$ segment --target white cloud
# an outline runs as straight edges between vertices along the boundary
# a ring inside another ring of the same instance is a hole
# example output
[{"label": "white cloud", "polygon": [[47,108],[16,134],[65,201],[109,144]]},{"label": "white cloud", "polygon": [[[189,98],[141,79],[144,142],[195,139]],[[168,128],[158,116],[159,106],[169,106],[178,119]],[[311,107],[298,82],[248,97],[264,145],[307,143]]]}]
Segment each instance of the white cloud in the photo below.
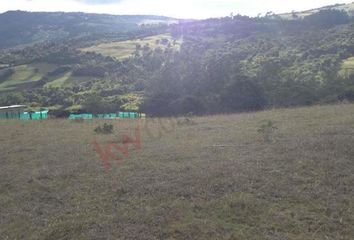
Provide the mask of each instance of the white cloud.
[{"label": "white cloud", "polygon": [[46,11],[65,11],[67,12],[74,11],[119,14],[145,14],[162,15],[183,18],[203,18],[225,16],[230,14],[231,12],[254,16],[260,13],[264,13],[270,11],[277,13],[288,12],[294,10],[303,10],[339,3],[349,3],[353,0],[299,0],[295,1],[273,0],[1,0],[0,8],[0,12],[11,10]]}]

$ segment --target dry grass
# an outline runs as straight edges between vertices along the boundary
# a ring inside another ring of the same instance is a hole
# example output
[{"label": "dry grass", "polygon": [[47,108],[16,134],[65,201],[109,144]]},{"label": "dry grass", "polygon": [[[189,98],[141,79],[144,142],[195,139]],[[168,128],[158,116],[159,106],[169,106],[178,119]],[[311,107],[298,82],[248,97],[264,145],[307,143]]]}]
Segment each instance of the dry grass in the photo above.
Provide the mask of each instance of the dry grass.
[{"label": "dry grass", "polygon": [[[176,130],[164,132],[159,139],[158,124],[148,120],[150,131],[142,130],[142,150],[136,152],[132,147],[130,157],[119,164],[112,161],[112,169],[106,173],[90,143],[95,139],[103,146],[113,141],[121,144],[123,134],[133,135],[135,126],[145,123],[132,120],[106,121],[114,125],[115,132],[111,135],[95,135],[93,130],[104,121],[75,122],[64,120],[56,120],[40,122],[0,122],[0,147],[1,151],[0,188],[0,239],[211,239],[268,239],[272,240],[283,239],[296,240],[353,239],[354,233],[354,105],[336,105],[224,116],[216,116],[193,118],[190,124],[176,124]],[[277,127],[271,142],[264,142],[257,131],[263,120],[271,120]]]}]

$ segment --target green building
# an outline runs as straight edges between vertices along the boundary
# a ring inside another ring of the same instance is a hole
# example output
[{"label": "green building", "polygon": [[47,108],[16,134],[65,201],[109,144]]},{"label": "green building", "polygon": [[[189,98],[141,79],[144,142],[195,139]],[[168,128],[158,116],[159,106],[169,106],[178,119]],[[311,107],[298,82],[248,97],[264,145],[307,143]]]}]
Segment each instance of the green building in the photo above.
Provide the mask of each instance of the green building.
[{"label": "green building", "polygon": [[120,119],[124,118],[131,119],[141,118],[145,118],[147,116],[144,114],[140,114],[136,112],[117,112],[119,113],[101,114],[70,114],[69,119],[75,120],[76,119]]},{"label": "green building", "polygon": [[25,112],[26,106],[22,105],[11,105],[13,106],[8,106],[0,107],[0,119],[10,119],[29,120],[38,120],[47,119],[48,117],[48,110],[33,112]]},{"label": "green building", "polygon": [[26,107],[27,106],[21,105],[11,105],[13,106],[8,106],[0,107],[0,119],[21,119],[21,115],[26,111],[24,111]]}]

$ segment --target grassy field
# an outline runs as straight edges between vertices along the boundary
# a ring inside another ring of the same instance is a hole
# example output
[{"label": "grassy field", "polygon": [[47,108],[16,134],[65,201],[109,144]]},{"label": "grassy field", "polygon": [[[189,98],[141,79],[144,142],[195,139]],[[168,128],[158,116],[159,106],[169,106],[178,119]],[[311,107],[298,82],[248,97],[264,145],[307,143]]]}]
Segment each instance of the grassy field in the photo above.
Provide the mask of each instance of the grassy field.
[{"label": "grassy field", "polygon": [[64,87],[69,87],[73,85],[73,83],[84,82],[89,81],[93,79],[92,77],[81,77],[73,76],[72,71],[68,71],[55,76],[48,76],[47,74],[53,71],[59,67],[58,65],[43,63],[34,63],[26,65],[20,65],[12,68],[15,73],[5,79],[0,79],[0,92],[3,91],[30,89],[32,84],[34,84],[38,81],[45,77],[46,77],[48,82],[43,87],[57,88]]},{"label": "grassy field", "polygon": [[55,88],[59,88],[64,86],[65,84],[72,76],[71,77],[72,72],[67,72],[63,74],[52,81],[51,81],[44,85],[44,87]]},{"label": "grassy field", "polygon": [[[121,41],[101,44],[87,48],[81,50],[87,52],[94,52],[99,53],[106,56],[110,56],[118,59],[122,59],[129,58],[134,53],[136,49],[136,45],[143,47],[148,44],[150,48],[154,49],[159,47],[163,49],[167,46],[163,44],[161,44],[162,39],[166,39],[170,42],[174,48],[179,48],[180,44],[180,41],[176,41],[176,45],[173,45],[174,41],[170,35],[166,34],[161,34],[163,35],[158,35],[142,39],[131,40],[125,41]],[[160,43],[157,43],[158,40]]]},{"label": "grassy field", "polygon": [[38,81],[43,77],[49,72],[54,70],[56,67],[56,65],[43,63],[36,63],[34,64],[25,65],[21,65],[11,68],[14,70],[14,74],[13,74],[6,79],[1,79],[0,90],[1,91],[6,91],[11,90],[20,89],[26,86],[31,83]]},{"label": "grassy field", "polygon": [[71,87],[75,84],[73,83],[80,83],[84,82],[91,81],[96,78],[93,77],[75,76],[72,75],[72,71],[68,71],[58,76],[52,77],[49,82],[44,85],[45,88],[54,88]]},{"label": "grassy field", "polygon": [[[115,132],[110,135],[98,135],[94,133],[94,128],[105,122],[97,120],[81,122],[74,122],[67,120],[54,120],[39,122],[1,121],[0,126],[0,214],[0,239],[180,239],[305,240],[352,240],[354,235],[354,104],[343,105],[314,107],[240,114],[179,119],[174,127],[167,124],[168,119],[161,119],[161,123],[151,120],[122,120],[106,121],[114,125]],[[133,136],[135,127],[141,125],[141,150],[130,149],[130,157],[117,154],[124,160],[119,163],[111,161],[112,168],[106,172],[91,143],[95,140],[102,146],[112,143],[122,144],[122,135]],[[269,134],[267,142],[264,134],[258,131],[265,120],[273,122],[274,132]],[[159,126],[167,129],[159,136]]]}]

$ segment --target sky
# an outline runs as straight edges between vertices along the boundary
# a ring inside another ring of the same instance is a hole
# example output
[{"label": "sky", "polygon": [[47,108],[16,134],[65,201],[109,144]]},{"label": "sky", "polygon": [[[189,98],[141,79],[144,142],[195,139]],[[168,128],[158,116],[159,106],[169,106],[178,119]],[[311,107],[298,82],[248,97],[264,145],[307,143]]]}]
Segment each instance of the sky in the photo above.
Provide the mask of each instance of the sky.
[{"label": "sky", "polygon": [[0,0],[0,12],[11,10],[44,11],[86,12],[93,13],[126,14],[160,15],[178,18],[191,18],[198,19],[227,16],[231,13],[251,16],[255,16],[260,13],[265,13],[271,11],[275,13],[281,13],[304,10],[340,3],[350,3],[354,0]]}]

